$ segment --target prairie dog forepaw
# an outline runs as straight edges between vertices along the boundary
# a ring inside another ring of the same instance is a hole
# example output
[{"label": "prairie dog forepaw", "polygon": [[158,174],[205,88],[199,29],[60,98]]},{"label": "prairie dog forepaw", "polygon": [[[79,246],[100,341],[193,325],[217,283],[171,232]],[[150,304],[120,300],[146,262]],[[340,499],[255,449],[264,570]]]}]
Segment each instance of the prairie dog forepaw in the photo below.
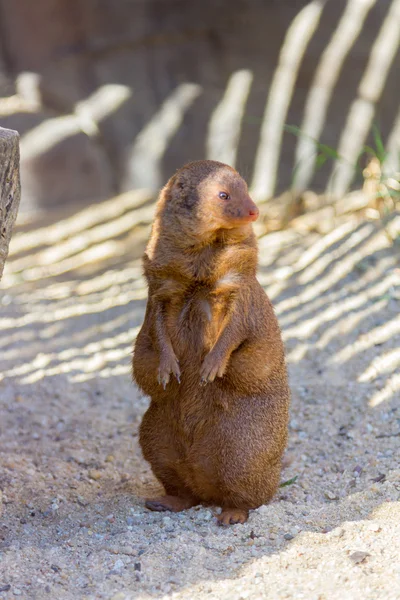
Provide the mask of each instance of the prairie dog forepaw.
[{"label": "prairie dog forepaw", "polygon": [[205,358],[200,369],[201,385],[205,385],[209,382],[213,382],[217,376],[222,377],[225,372],[228,360],[226,359],[221,359],[211,352],[205,356]]},{"label": "prairie dog forepaw", "polygon": [[169,353],[165,353],[161,355],[159,368],[158,371],[158,382],[165,389],[170,380],[171,372],[180,384],[180,374],[179,362],[177,358],[173,352]]}]

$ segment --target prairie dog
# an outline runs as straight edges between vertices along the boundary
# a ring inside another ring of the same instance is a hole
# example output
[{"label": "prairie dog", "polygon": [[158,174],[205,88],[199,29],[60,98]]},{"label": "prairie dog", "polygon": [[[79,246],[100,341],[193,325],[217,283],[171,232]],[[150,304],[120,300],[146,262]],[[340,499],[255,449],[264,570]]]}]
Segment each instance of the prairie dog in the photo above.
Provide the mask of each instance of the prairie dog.
[{"label": "prairie dog", "polygon": [[260,213],[249,195],[246,183],[232,167],[215,161],[197,161],[184,166],[170,179],[160,193],[154,223],[144,257],[144,270],[148,285],[148,300],[144,322],[136,340],[133,359],[133,380],[152,400],[140,426],[140,442],[144,457],[165,489],[166,495],[145,501],[148,509],[180,511],[200,503],[222,506],[219,522],[223,525],[246,522],[249,510],[270,501],[279,484],[282,455],[286,445],[290,395],[281,333],[271,303],[256,278],[257,260],[257,244],[252,225]]}]

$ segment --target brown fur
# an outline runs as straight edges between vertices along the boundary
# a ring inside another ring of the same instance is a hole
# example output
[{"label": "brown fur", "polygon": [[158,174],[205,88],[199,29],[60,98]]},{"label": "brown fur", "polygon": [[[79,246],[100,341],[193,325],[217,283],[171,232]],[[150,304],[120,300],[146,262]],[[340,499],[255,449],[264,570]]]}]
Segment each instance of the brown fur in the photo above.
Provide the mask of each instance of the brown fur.
[{"label": "brown fur", "polygon": [[[221,505],[223,510],[219,518],[221,524],[245,522],[249,510],[267,502],[272,498],[279,484],[282,454],[286,445],[289,395],[283,345],[278,324],[269,300],[256,278],[257,246],[251,223],[259,213],[248,194],[246,183],[233,168],[214,161],[198,161],[185,166],[170,179],[160,194],[151,235],[144,258],[144,267],[149,289],[145,320],[136,341],[133,360],[133,372],[136,383],[152,400],[140,427],[140,442],[144,456],[150,463],[154,473],[164,486],[167,496],[147,501],[147,507],[153,510],[182,510],[199,503]],[[230,193],[230,199],[220,199],[220,191]]]}]

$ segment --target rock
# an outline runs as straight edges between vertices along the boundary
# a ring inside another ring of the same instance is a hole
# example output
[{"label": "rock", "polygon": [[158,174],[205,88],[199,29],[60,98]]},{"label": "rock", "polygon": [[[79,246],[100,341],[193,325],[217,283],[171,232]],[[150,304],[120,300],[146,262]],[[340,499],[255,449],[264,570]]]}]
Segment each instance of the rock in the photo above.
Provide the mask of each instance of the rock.
[{"label": "rock", "polygon": [[331,536],[334,537],[339,538],[343,537],[344,533],[345,533],[344,529],[339,527],[339,528],[334,529],[331,533]]},{"label": "rock", "polygon": [[13,226],[16,219],[20,201],[21,190],[20,185],[19,135],[17,131],[0,128],[0,162],[1,166],[0,173],[0,280],[3,273],[4,264],[8,254],[8,250]]},{"label": "rock", "polygon": [[4,585],[0,585],[0,592],[5,592],[10,590],[11,589],[11,585],[10,584],[6,584]]},{"label": "rock", "polygon": [[102,476],[102,475],[101,471],[95,469],[91,469],[88,473],[89,478],[96,481],[99,480]]},{"label": "rock", "polygon": [[76,501],[80,506],[84,507],[88,506],[89,502],[82,496],[81,495],[77,495]]},{"label": "rock", "polygon": [[128,545],[121,548],[121,554],[124,554],[130,556],[136,556],[137,554],[137,553],[133,547]]},{"label": "rock", "polygon": [[337,494],[333,492],[329,491],[323,492],[326,499],[331,501],[338,500],[339,498]]},{"label": "rock", "polygon": [[164,530],[167,532],[171,532],[175,530],[175,525],[173,520],[169,517],[163,517],[162,520],[163,526],[164,524]]},{"label": "rock", "polygon": [[114,564],[113,566],[113,570],[118,571],[123,569],[125,565],[122,559],[118,559]]},{"label": "rock", "polygon": [[211,511],[206,509],[202,509],[198,511],[197,511],[195,520],[197,521],[195,522],[209,521],[211,520],[213,516]]},{"label": "rock", "polygon": [[361,551],[357,551],[353,553],[349,556],[349,558],[354,565],[359,564],[365,561],[368,556],[369,558],[370,554],[369,553]]}]

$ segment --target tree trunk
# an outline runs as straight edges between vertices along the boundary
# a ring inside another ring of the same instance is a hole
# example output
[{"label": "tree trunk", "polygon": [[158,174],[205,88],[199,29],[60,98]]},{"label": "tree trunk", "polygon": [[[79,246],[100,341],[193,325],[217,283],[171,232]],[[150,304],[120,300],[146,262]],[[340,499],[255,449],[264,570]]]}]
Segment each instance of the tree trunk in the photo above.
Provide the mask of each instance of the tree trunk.
[{"label": "tree trunk", "polygon": [[3,273],[4,264],[7,257],[9,244],[14,223],[17,215],[20,199],[20,177],[19,166],[20,162],[19,155],[19,135],[16,131],[5,129],[0,127],[0,280]]}]

